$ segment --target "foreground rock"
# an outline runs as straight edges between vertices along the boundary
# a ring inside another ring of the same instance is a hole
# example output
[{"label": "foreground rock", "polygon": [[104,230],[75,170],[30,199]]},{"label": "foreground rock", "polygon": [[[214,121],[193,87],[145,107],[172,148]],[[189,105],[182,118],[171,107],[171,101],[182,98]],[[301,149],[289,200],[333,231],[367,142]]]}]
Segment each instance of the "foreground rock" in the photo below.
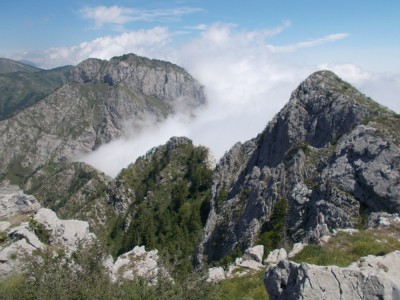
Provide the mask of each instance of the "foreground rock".
[{"label": "foreground rock", "polygon": [[130,251],[119,256],[114,263],[110,262],[110,261],[106,263],[111,275],[112,280],[116,281],[120,279],[132,280],[139,277],[148,279],[150,284],[155,284],[160,276],[170,279],[170,277],[164,268],[159,266],[159,262],[158,250],[146,251],[144,246],[135,246],[133,250]]},{"label": "foreground rock", "polygon": [[[34,216],[29,217],[20,213],[11,215],[14,217],[13,223],[5,221],[0,222],[4,230],[1,232],[0,249],[0,280],[23,270],[27,259],[32,255],[35,250],[45,250],[48,246],[52,247],[56,246],[66,251],[66,253],[71,253],[77,250],[80,245],[84,245],[95,239],[95,235],[89,231],[89,223],[77,220],[60,220],[53,211],[45,208],[40,208]],[[21,199],[34,199],[34,197],[26,195],[19,191],[17,193]],[[31,208],[31,205],[23,206],[18,207],[27,207]],[[14,199],[12,196],[7,199]]]},{"label": "foreground rock", "polygon": [[83,245],[91,241],[95,238],[95,235],[89,231],[89,226],[88,222],[84,221],[76,220],[62,220],[58,218],[55,212],[49,209],[45,208],[41,208],[37,213],[34,218],[34,220],[43,225],[45,230],[49,233],[49,242],[52,244],[57,244],[65,248],[68,252],[76,251],[78,246]]},{"label": "foreground rock", "polygon": [[270,298],[271,299],[400,299],[400,251],[396,251],[381,257],[371,256],[363,257],[346,268],[341,268],[334,266],[317,266],[304,263],[300,264],[285,260],[281,260],[278,264],[272,265],[267,269],[264,279],[264,283]]}]

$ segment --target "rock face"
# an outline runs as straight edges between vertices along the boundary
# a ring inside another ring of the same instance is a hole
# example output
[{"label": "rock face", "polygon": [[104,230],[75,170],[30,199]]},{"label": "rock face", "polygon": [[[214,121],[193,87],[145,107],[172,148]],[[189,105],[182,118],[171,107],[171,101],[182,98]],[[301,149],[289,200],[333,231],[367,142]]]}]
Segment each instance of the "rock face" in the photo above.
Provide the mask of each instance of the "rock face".
[{"label": "rock face", "polygon": [[324,267],[306,264],[298,264],[290,261],[284,260],[275,265],[271,265],[267,270],[264,279],[264,283],[268,292],[270,299],[389,299],[400,299],[400,283],[398,279],[400,278],[400,251],[396,251],[381,257],[370,256],[364,257],[346,268],[342,268],[331,266]]},{"label": "rock face", "polygon": [[302,83],[292,94],[289,102],[256,138],[242,144],[238,143],[221,159],[215,170],[212,189],[211,210],[198,251],[197,259],[199,263],[216,260],[232,252],[236,248],[245,249],[255,244],[260,235],[274,227],[271,218],[276,203],[283,198],[287,202],[288,210],[283,220],[285,232],[280,233],[284,239],[289,239],[295,242],[305,241],[310,243],[329,233],[329,229],[353,227],[360,221],[360,209],[393,213],[400,212],[400,142],[399,137],[400,119],[397,115],[369,99],[329,71],[321,71],[313,74]]},{"label": "rock face", "polygon": [[0,168],[1,173],[21,171],[17,175],[27,175],[50,159],[55,162],[64,161],[74,158],[79,154],[89,152],[121,135],[124,127],[129,127],[134,131],[144,119],[162,120],[169,114],[180,110],[189,111],[205,103],[205,97],[201,85],[181,68],[170,63],[142,58],[131,54],[120,57],[113,58],[109,62],[96,59],[88,59],[72,69],[69,82],[65,84],[37,103],[12,117],[0,122],[0,154],[2,161]]}]

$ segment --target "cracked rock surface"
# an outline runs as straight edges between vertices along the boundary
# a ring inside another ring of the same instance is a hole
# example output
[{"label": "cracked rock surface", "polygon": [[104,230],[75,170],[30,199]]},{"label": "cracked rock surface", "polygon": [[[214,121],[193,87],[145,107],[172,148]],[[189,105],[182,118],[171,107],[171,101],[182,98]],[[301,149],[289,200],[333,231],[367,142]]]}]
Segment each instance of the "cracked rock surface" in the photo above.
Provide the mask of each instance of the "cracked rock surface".
[{"label": "cracked rock surface", "polygon": [[285,260],[281,260],[276,264],[270,265],[265,274],[264,281],[265,286],[269,295],[270,299],[378,299],[400,299],[400,251],[395,251],[384,256],[368,256],[360,258],[358,261],[345,268],[341,268],[334,266],[318,266],[304,263],[300,264]]}]

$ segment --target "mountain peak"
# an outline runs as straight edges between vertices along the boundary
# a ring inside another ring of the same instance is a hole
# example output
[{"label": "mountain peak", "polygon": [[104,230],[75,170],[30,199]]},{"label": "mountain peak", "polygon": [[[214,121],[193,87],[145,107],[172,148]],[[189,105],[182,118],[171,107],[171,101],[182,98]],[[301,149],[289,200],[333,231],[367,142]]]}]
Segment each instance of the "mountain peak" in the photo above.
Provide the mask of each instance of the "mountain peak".
[{"label": "mountain peak", "polygon": [[[379,104],[359,91],[349,83],[343,80],[333,72],[328,70],[322,70],[313,73],[301,83],[297,89],[292,94],[288,105],[301,104],[311,113],[320,113],[324,106],[331,105],[329,106],[346,105],[351,107],[355,114],[359,114],[363,115],[368,114],[373,114],[377,117],[385,117],[394,114],[389,109]],[[319,102],[319,106],[315,104]]]},{"label": "mountain peak", "polygon": [[16,72],[36,72],[42,70],[34,66],[26,64],[22,62],[18,62],[13,60],[4,58],[0,58],[0,74],[6,74]]}]

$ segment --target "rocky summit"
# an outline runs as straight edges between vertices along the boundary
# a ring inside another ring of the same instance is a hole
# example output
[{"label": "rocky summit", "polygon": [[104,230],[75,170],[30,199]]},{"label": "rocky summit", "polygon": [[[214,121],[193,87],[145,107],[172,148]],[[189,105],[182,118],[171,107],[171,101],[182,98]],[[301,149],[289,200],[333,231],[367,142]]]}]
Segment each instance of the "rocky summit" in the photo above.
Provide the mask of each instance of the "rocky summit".
[{"label": "rocky summit", "polygon": [[[23,96],[14,95],[17,103],[0,122],[0,261],[2,265],[0,291],[12,295],[17,288],[19,299],[57,297],[67,294],[78,299],[96,291],[96,297],[118,298],[217,299],[226,292],[224,285],[242,289],[255,285],[261,288],[260,295],[266,295],[262,280],[263,274],[266,289],[271,299],[398,298],[399,288],[397,279],[400,244],[400,116],[378,104],[329,71],[314,72],[294,90],[289,101],[257,137],[243,143],[236,143],[216,164],[208,148],[194,145],[187,137],[173,137],[165,144],[152,149],[125,168],[113,179],[84,163],[70,162],[77,154],[90,152],[122,135],[127,127],[135,131],[142,121],[151,119],[161,123],[169,114],[180,112],[191,113],[206,102],[202,86],[182,68],[173,64],[129,54],[109,60],[90,59],[62,70],[62,79],[55,90],[46,90],[43,97],[23,105]],[[24,78],[43,72],[24,70]],[[64,285],[58,289],[53,288],[61,279]],[[0,76],[16,76],[15,71]],[[27,266],[21,259],[29,257]]]},{"label": "rocky summit", "polygon": [[256,243],[265,243],[267,247],[277,248],[279,243],[307,241],[317,241],[319,237],[335,228],[355,227],[360,222],[362,211],[384,211],[395,213],[400,211],[400,154],[398,129],[400,124],[399,116],[373,101],[329,71],[320,71],[311,75],[293,92],[288,104],[275,116],[262,133],[255,138],[242,144],[238,142],[221,160],[214,171],[211,201],[211,210],[198,251],[198,262],[210,262],[234,252],[236,248],[244,249]]}]

